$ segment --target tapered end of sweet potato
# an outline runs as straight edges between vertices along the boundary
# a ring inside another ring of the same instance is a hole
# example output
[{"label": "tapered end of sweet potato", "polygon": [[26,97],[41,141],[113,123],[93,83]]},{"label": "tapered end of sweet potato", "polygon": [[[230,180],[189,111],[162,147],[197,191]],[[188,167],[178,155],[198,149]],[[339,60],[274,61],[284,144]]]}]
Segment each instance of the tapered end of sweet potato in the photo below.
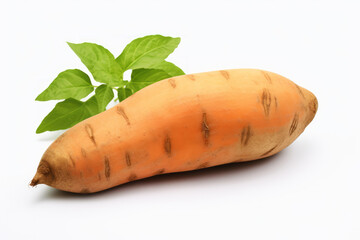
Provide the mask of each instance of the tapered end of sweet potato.
[{"label": "tapered end of sweet potato", "polygon": [[29,185],[33,187],[39,184],[39,178],[35,176],[31,181]]},{"label": "tapered end of sweet potato", "polygon": [[305,106],[307,109],[307,116],[306,120],[305,125],[306,126],[313,120],[317,112],[318,108],[318,101],[315,95],[307,89],[301,88],[304,94],[304,96],[306,100],[307,106]]},{"label": "tapered end of sweet potato", "polygon": [[54,176],[51,170],[49,163],[46,161],[42,160],[39,165],[37,169],[37,171],[33,179],[31,180],[30,185],[31,186],[33,187],[39,184],[47,184],[53,181],[54,180]]}]

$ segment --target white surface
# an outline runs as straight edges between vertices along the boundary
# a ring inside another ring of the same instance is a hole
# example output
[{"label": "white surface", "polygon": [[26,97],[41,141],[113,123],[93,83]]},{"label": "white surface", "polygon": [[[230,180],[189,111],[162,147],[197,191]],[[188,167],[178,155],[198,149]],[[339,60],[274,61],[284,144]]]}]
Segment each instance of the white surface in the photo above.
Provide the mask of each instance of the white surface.
[{"label": "white surface", "polygon": [[[0,226],[0,239],[285,239],[360,239],[360,200],[359,115],[360,47],[358,1],[264,1],[130,1],[2,1],[0,9],[1,42],[1,123]],[[161,176],[124,185],[102,193],[84,196],[60,192],[47,186],[28,187],[43,152],[59,133],[34,134],[39,121],[53,108],[55,102],[35,102],[34,98],[47,86],[60,71],[70,68],[86,69],[65,42],[94,42],[104,46],[117,55],[130,40],[149,34],[158,34],[182,37],[182,42],[170,59],[189,73],[234,68],[262,68],[285,76],[315,93],[319,101],[319,110],[314,120],[300,137],[288,148],[279,154],[266,160],[218,167],[196,172]]]}]

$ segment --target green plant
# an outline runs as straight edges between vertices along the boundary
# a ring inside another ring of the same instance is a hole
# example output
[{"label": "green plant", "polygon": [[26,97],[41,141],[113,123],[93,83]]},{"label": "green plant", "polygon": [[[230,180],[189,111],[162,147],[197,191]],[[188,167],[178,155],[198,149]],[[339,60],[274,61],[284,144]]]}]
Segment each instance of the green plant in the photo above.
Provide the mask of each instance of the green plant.
[{"label": "green plant", "polygon": [[[180,38],[165,37],[160,35],[151,35],[136,39],[127,45],[121,54],[116,59],[109,50],[97,44],[84,42],[80,44],[68,43],[70,47],[76,54],[87,68],[95,81],[101,83],[101,85],[93,85],[88,75],[84,72],[78,69],[69,69],[62,72],[54,79],[47,89],[37,96],[36,101],[61,100],[47,116],[42,121],[38,127],[36,133],[66,129],[71,127],[83,120],[104,111],[109,103],[114,99],[116,93],[117,97],[114,101],[122,101],[137,91],[155,82],[175,76],[183,75],[185,73],[181,69],[172,63],[164,60],[173,52],[180,42]],[[132,70],[130,80],[124,79],[124,72],[128,70]],[[93,92],[93,96],[88,96]]]}]

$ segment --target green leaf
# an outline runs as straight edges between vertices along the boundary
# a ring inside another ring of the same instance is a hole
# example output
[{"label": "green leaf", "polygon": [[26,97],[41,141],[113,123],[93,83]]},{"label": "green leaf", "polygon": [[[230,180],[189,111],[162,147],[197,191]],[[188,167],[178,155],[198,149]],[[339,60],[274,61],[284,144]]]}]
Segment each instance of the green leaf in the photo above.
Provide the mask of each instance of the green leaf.
[{"label": "green leaf", "polygon": [[117,89],[118,93],[118,96],[119,102],[123,101],[125,99],[133,94],[133,93],[132,89],[125,87],[121,87]]},{"label": "green leaf", "polygon": [[121,54],[116,60],[125,72],[128,69],[149,68],[153,67],[161,62],[165,59],[173,52],[180,42],[180,38],[165,37],[160,35],[150,35],[140,38],[136,39],[127,45]]},{"label": "green leaf", "polygon": [[101,111],[105,111],[106,109],[106,107],[109,103],[114,97],[113,89],[105,84],[103,84],[96,88],[95,92],[95,96],[97,100],[100,112]]},{"label": "green leaf", "polygon": [[64,99],[69,98],[73,98],[79,100],[85,97],[93,91],[94,89],[91,83],[90,79],[87,74],[77,69],[70,69],[60,73],[53,81],[46,90],[43,91],[35,100],[39,101],[56,100]]},{"label": "green leaf", "polygon": [[115,60],[113,55],[105,48],[99,45],[93,43],[89,43],[85,42],[80,44],[68,43],[71,48],[81,60],[91,73],[96,81],[103,83],[109,84],[111,86],[122,86],[123,72],[119,64],[117,64]]},{"label": "green leaf", "polygon": [[172,77],[172,76],[165,72],[166,71],[155,69],[135,69],[137,70],[133,70],[131,76],[131,81],[126,85],[130,88],[135,92],[151,84],[164,79]]},{"label": "green leaf", "polygon": [[35,133],[41,133],[47,131],[52,131],[70,128],[76,124],[90,117],[99,113],[99,110],[97,100],[95,96],[93,96],[85,102],[80,101],[72,98],[67,99],[61,102],[57,103],[53,110],[45,117],[37,129]]},{"label": "green leaf", "polygon": [[169,74],[171,77],[183,75],[185,74],[181,69],[174,64],[170,62],[164,61],[163,61],[151,68],[156,69],[162,70]]}]

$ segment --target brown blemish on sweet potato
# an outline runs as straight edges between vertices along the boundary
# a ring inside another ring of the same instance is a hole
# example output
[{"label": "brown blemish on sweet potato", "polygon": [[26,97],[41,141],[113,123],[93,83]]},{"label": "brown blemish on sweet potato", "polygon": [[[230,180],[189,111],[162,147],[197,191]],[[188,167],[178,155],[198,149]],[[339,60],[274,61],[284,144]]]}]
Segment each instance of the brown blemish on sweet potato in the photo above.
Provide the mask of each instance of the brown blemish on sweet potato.
[{"label": "brown blemish on sweet potato", "polygon": [[168,135],[167,135],[164,141],[164,149],[168,157],[172,156],[171,155],[171,140]]},{"label": "brown blemish on sweet potato", "polygon": [[298,92],[302,97],[303,98],[305,99],[305,96],[302,90],[298,85],[294,83],[295,87],[296,87]]},{"label": "brown blemish on sweet potato", "polygon": [[171,77],[168,81],[173,88],[176,88],[176,83],[174,79],[172,78]]},{"label": "brown blemish on sweet potato", "polygon": [[269,84],[272,84],[272,80],[270,76],[267,72],[263,71],[261,71],[265,78]]},{"label": "brown blemish on sweet potato", "polygon": [[107,180],[110,180],[111,171],[109,159],[107,156],[105,156],[104,161],[104,166],[105,176]]},{"label": "brown blemish on sweet potato", "polygon": [[230,76],[228,72],[224,70],[221,70],[220,72],[223,77],[227,80],[231,79],[230,78]]},{"label": "brown blemish on sweet potato", "polygon": [[80,193],[85,194],[91,193],[89,192],[91,191],[87,188],[82,188],[84,189],[81,189]]},{"label": "brown blemish on sweet potato", "polygon": [[75,161],[71,155],[69,153],[69,158],[71,162],[73,167],[75,167]]},{"label": "brown blemish on sweet potato", "polygon": [[271,102],[271,95],[268,89],[263,89],[263,91],[261,97],[261,101],[265,115],[265,116],[269,116],[270,112]]},{"label": "brown blemish on sweet potato", "polygon": [[91,140],[95,146],[97,145],[95,139],[92,126],[90,124],[86,124],[85,126],[85,130],[86,130],[88,136]]},{"label": "brown blemish on sweet potato", "polygon": [[263,157],[271,153],[278,145],[276,145],[264,153],[259,156],[262,157]]},{"label": "brown blemish on sweet potato", "polygon": [[209,162],[205,162],[201,164],[195,169],[200,169],[205,168],[209,166]]},{"label": "brown blemish on sweet potato", "polygon": [[275,110],[277,110],[278,106],[278,101],[276,96],[274,96]]},{"label": "brown blemish on sweet potato", "polygon": [[86,152],[84,148],[81,148],[81,153],[84,158],[88,157],[87,156]]},{"label": "brown blemish on sweet potato", "polygon": [[190,80],[195,81],[196,79],[194,75],[190,74],[188,75],[187,75]]},{"label": "brown blemish on sweet potato", "polygon": [[131,181],[133,181],[137,179],[137,175],[133,173],[131,174],[130,175],[128,178],[129,183]]},{"label": "brown blemish on sweet potato", "polygon": [[207,121],[207,114],[204,112],[202,116],[201,130],[203,137],[205,146],[206,145],[210,144],[209,143],[210,128],[209,127]]},{"label": "brown blemish on sweet potato", "polygon": [[121,115],[125,120],[128,126],[129,124],[130,126],[130,122],[128,117],[126,113],[125,114],[125,110],[120,106],[117,106],[117,113]]},{"label": "brown blemish on sweet potato", "polygon": [[159,175],[164,173],[165,171],[165,169],[163,168],[161,169],[160,169],[153,174],[154,175]]},{"label": "brown blemish on sweet potato", "polygon": [[252,135],[252,129],[250,125],[247,126],[242,129],[240,142],[241,142],[242,145],[245,146],[248,144],[249,140]]},{"label": "brown blemish on sweet potato", "polygon": [[125,155],[126,165],[129,167],[132,165],[130,156],[129,152],[126,152]]},{"label": "brown blemish on sweet potato", "polygon": [[294,116],[293,120],[289,129],[289,135],[291,136],[297,128],[299,119],[299,115],[296,113]]}]

